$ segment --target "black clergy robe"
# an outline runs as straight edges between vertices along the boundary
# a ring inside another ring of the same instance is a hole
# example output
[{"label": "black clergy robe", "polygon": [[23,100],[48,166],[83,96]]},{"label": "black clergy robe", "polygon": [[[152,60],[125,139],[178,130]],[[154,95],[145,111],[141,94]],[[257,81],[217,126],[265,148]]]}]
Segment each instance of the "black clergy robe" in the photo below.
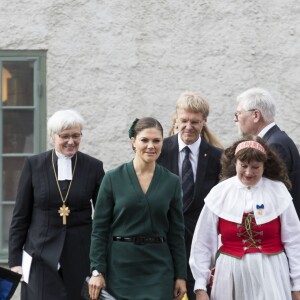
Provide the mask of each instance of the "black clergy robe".
[{"label": "black clergy robe", "polygon": [[[9,267],[20,266],[22,262],[22,248],[33,258],[30,271],[29,284],[22,283],[21,294],[21,300],[83,300],[79,293],[85,277],[89,272],[89,260],[90,238],[92,226],[92,215],[91,198],[95,205],[100,184],[104,175],[103,165],[101,161],[81,152],[77,152],[77,163],[68,197],[66,203],[70,210],[70,214],[66,218],[68,223],[64,225],[58,211],[62,204],[52,165],[52,150],[26,158],[19,182],[16,201],[9,234]],[[72,167],[74,168],[75,155],[72,159]],[[57,159],[54,151],[55,163]]]}]

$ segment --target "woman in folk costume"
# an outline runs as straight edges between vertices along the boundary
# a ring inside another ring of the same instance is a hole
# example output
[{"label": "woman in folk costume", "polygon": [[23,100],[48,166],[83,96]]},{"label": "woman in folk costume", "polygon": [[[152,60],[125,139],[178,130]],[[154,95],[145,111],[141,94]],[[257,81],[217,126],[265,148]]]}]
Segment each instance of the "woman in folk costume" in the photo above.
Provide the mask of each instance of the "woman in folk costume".
[{"label": "woman in folk costume", "polygon": [[153,118],[143,118],[139,120],[135,119],[129,131],[129,135],[135,155],[133,160],[107,172],[100,188],[94,215],[90,257],[92,276],[89,283],[89,291],[91,299],[96,299],[104,286],[112,296],[119,300],[166,300],[181,299],[186,291],[186,262],[184,240],[184,228],[182,207],[181,188],[179,177],[156,163],[161,151],[163,140],[163,130],[161,124]]},{"label": "woman in folk costume", "polygon": [[48,130],[54,149],[26,158],[20,179],[9,235],[9,264],[12,270],[19,273],[23,273],[24,280],[21,288],[21,300],[82,300],[81,293],[81,287],[87,274],[89,274],[89,257],[90,239],[92,228],[92,212],[91,199],[95,205],[100,184],[104,175],[103,165],[101,161],[79,151],[84,120],[81,115],[73,110],[61,110],[54,113],[48,121]]},{"label": "woman in folk costume", "polygon": [[[289,192],[290,184],[284,164],[275,153],[271,151],[261,138],[254,136],[248,136],[237,142],[225,150],[221,160],[222,164],[222,181],[212,189],[205,200],[205,206],[199,218],[193,238],[190,263],[195,281],[195,292],[198,300],[205,300],[209,299],[205,288],[209,281],[211,270],[215,263],[215,272],[210,300],[300,300],[300,224]],[[221,245],[218,250],[218,237],[220,233]]]}]

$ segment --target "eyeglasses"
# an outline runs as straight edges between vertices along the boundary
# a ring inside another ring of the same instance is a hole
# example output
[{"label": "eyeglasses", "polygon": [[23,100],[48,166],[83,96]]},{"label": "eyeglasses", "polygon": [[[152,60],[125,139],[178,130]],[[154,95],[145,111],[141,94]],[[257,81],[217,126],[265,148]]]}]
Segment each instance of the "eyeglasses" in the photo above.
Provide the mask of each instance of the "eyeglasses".
[{"label": "eyeglasses", "polygon": [[61,139],[65,141],[69,141],[72,137],[72,141],[73,140],[75,141],[80,139],[82,135],[82,133],[78,134],[80,133],[77,133],[75,134],[70,135],[66,134],[58,134],[58,135]]},{"label": "eyeglasses", "polygon": [[192,120],[180,119],[178,120],[180,124],[185,125],[187,125],[189,122],[191,126],[196,126],[200,125],[203,121],[202,119],[202,121],[198,120]]},{"label": "eyeglasses", "polygon": [[258,110],[256,109],[248,109],[250,110],[242,111],[236,111],[234,114],[236,121],[240,115],[244,112],[249,112]]}]

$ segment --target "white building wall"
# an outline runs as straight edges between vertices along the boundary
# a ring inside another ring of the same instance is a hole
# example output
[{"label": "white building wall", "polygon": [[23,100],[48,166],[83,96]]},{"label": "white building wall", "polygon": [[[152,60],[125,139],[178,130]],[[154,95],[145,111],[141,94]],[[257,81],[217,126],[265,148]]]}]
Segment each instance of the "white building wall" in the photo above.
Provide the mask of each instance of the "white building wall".
[{"label": "white building wall", "polygon": [[186,90],[200,91],[210,103],[211,112],[207,124],[226,147],[239,136],[232,118],[236,108],[235,99],[239,93],[253,86],[260,86],[270,90],[277,102],[277,123],[300,145],[300,105],[300,5],[298,0],[242,0],[215,1],[193,0],[66,0],[0,0],[0,49],[47,50],[47,116],[59,109],[73,108],[81,112],[86,120],[82,141],[81,150],[102,159],[107,170],[131,159],[133,155],[127,133],[130,124],[135,117],[152,116],[160,120],[167,134],[175,108],[175,103],[180,93]]}]

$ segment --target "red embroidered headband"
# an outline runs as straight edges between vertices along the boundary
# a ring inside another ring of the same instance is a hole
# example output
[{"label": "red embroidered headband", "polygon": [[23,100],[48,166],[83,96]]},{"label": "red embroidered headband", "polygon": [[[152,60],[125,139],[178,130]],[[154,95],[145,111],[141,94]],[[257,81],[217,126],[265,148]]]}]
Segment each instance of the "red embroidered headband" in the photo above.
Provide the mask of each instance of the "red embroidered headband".
[{"label": "red embroidered headband", "polygon": [[266,154],[266,151],[264,147],[259,143],[255,141],[245,141],[243,142],[242,142],[237,146],[235,151],[235,155],[241,150],[247,148],[252,148],[260,151],[265,154]]}]

